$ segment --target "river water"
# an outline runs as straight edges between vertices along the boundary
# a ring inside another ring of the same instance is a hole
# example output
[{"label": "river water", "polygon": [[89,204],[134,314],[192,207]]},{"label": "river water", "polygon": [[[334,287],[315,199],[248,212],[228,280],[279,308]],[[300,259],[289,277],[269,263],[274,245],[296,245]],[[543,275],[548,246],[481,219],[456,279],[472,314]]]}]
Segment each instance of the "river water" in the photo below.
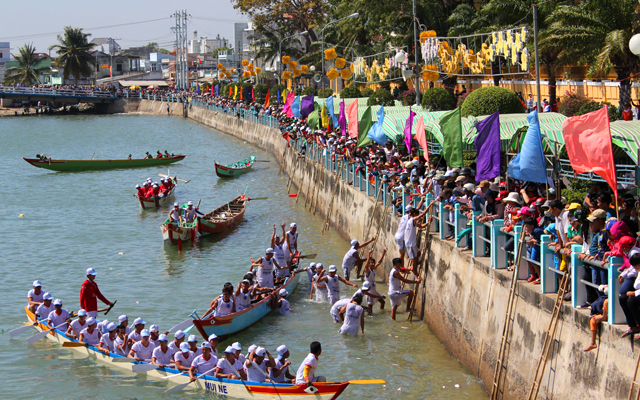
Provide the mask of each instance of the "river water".
[{"label": "river water", "polygon": [[[8,332],[25,321],[23,308],[33,279],[41,279],[44,290],[63,300],[65,309],[77,310],[85,268],[94,267],[98,272],[97,281],[105,297],[118,303],[107,318],[114,322],[119,314],[127,314],[131,320],[139,316],[165,330],[185,319],[192,310],[205,311],[211,299],[219,294],[225,281],[238,282],[249,267],[249,257],[259,258],[269,244],[273,224],[296,222],[300,230],[299,249],[304,253],[319,253],[316,262],[339,265],[350,245],[333,230],[320,235],[322,217],[305,211],[303,203],[287,196],[286,179],[271,156],[244,142],[181,118],[140,115],[27,117],[0,118],[0,175],[5,181],[0,194],[0,224],[3,228],[0,264],[2,303],[0,310],[0,375],[3,381],[0,398],[27,399],[39,398],[106,399],[204,398],[203,392],[184,392],[171,396],[163,394],[168,382],[147,381],[144,376],[111,369],[45,340],[27,346],[28,333],[10,340]],[[324,347],[317,372],[331,380],[383,378],[387,385],[367,386],[351,385],[342,396],[349,399],[389,398],[400,395],[403,399],[475,399],[488,397],[475,377],[450,355],[424,324],[403,322],[407,314],[399,313],[398,323],[390,320],[388,309],[366,318],[365,335],[341,338],[329,314],[329,306],[308,300],[308,283],[304,275],[291,299],[292,314],[286,315],[271,314],[234,338],[246,347],[255,342],[273,351],[279,344],[288,344],[295,369],[306,355],[310,341],[319,340]],[[177,185],[176,201],[201,200],[201,209],[207,212],[246,191],[250,197],[269,197],[249,203],[244,222],[222,236],[201,238],[194,246],[186,243],[183,252],[162,242],[160,227],[169,209],[143,211],[133,196],[135,184],[167,172],[164,167],[75,173],[59,173],[32,167],[21,159],[43,152],[54,158],[89,159],[95,153],[95,159],[141,157],[145,151],[166,151],[191,155],[170,168],[171,174],[192,182]],[[254,171],[230,180],[219,180],[214,173],[214,159],[227,164],[251,155],[272,162],[255,164]],[[343,298],[353,293],[353,288],[342,287]],[[386,292],[386,287],[380,283],[379,292]]]}]

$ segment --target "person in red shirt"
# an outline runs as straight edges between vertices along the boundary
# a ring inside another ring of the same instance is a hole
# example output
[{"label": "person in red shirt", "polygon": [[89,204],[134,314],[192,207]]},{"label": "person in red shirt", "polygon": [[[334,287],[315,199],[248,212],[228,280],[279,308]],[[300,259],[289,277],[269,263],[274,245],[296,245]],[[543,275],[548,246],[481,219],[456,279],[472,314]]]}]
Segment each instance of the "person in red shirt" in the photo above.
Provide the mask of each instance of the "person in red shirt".
[{"label": "person in red shirt", "polygon": [[161,180],[161,183],[159,187],[159,193],[165,193],[168,189],[168,185],[164,179],[163,177]]},{"label": "person in red shirt", "polygon": [[137,197],[140,197],[144,198],[145,196],[145,192],[146,192],[144,187],[140,187],[140,185],[136,185],[137,193]]},{"label": "person in red shirt", "polygon": [[165,180],[165,185],[167,188],[167,190],[170,190],[174,187],[173,182],[171,178],[167,177]]},{"label": "person in red shirt", "polygon": [[633,113],[631,107],[631,106],[628,102],[627,105],[626,103],[622,112],[622,116],[624,121],[631,121],[633,118]]},{"label": "person in red shirt", "polygon": [[87,316],[95,318],[98,314],[97,299],[99,299],[108,306],[113,306],[114,303],[112,303],[104,297],[98,288],[98,284],[94,282],[97,272],[92,268],[88,268],[86,272],[87,278],[82,284],[80,294],[80,307],[87,311]]},{"label": "person in red shirt", "polygon": [[149,186],[145,195],[145,198],[152,198],[154,195],[154,187],[150,186]]}]

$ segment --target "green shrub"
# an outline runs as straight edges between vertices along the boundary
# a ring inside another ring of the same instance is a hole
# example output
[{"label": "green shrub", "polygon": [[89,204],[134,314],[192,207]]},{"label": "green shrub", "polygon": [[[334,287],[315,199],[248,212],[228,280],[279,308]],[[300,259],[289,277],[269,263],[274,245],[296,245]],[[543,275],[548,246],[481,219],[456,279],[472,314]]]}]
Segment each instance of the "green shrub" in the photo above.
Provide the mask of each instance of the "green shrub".
[{"label": "green shrub", "polygon": [[605,106],[608,106],[608,111],[610,123],[620,119],[621,116],[618,108],[614,106],[607,102],[601,102],[589,101],[581,107],[575,115],[583,115],[600,109]]},{"label": "green shrub", "polygon": [[357,98],[361,97],[361,93],[359,89],[354,85],[351,85],[351,86],[343,88],[340,92],[340,97],[343,98]]},{"label": "green shrub", "polygon": [[330,88],[324,88],[326,89],[321,89],[318,93],[318,97],[321,98],[327,98],[331,96],[333,96],[333,90]]},{"label": "green shrub", "polygon": [[361,97],[369,97],[374,93],[373,89],[366,87],[360,90],[361,94]]},{"label": "green shrub", "polygon": [[437,87],[426,90],[422,95],[421,103],[423,108],[433,111],[444,111],[451,110],[456,108],[456,99],[450,92],[445,89],[441,87]]},{"label": "green shrub", "polygon": [[463,118],[471,115],[476,116],[489,115],[494,113],[499,110],[501,114],[523,113],[525,111],[516,93],[508,89],[500,87],[490,86],[474,90],[465,100],[461,108],[461,114]]},{"label": "green shrub", "polygon": [[257,102],[264,103],[264,100],[269,89],[269,87],[265,84],[259,84],[254,87],[254,94]]},{"label": "green shrub", "polygon": [[302,93],[302,89],[299,88],[295,88],[294,90],[294,94],[297,96],[301,94]]},{"label": "green shrub", "polygon": [[367,106],[379,105],[390,106],[394,106],[394,100],[393,96],[389,90],[382,88],[375,91],[369,98],[367,102]]},{"label": "green shrub", "polygon": [[315,87],[311,86],[308,86],[304,88],[302,92],[303,95],[307,95],[314,94],[314,96],[317,96],[317,91]]},{"label": "green shrub", "polygon": [[413,89],[409,89],[411,90],[404,91],[401,96],[402,100],[402,104],[405,106],[410,106],[416,104],[416,91]]},{"label": "green shrub", "polygon": [[568,117],[579,115],[578,113],[583,106],[591,101],[584,95],[575,91],[565,91],[565,96],[561,98],[561,100],[558,106],[558,112]]}]

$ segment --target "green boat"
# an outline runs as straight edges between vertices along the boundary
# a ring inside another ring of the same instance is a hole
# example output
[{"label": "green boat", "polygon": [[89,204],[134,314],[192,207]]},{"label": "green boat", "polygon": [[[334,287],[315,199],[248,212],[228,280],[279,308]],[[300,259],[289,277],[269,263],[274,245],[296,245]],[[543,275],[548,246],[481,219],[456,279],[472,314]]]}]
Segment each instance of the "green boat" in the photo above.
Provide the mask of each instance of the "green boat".
[{"label": "green boat", "polygon": [[184,159],[186,155],[179,155],[169,157],[146,159],[131,159],[109,160],[53,160],[49,159],[43,160],[36,158],[22,158],[27,162],[35,167],[47,169],[55,171],[68,172],[95,170],[122,169],[127,168],[137,168],[164,165],[170,164]]},{"label": "green boat", "polygon": [[231,177],[239,175],[249,171],[252,167],[255,162],[255,155],[250,157],[231,164],[226,165],[222,165],[215,162],[215,170],[216,174],[220,177]]}]

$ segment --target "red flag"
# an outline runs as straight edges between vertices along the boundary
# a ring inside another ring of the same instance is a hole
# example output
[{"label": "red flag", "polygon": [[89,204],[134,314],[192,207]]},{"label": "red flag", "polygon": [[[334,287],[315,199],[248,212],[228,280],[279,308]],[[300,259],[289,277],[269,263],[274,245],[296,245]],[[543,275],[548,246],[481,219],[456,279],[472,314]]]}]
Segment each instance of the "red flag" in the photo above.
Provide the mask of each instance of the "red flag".
[{"label": "red flag", "polygon": [[266,95],[264,105],[264,109],[267,109],[270,105],[270,89],[268,89],[268,91]]},{"label": "red flag", "polygon": [[429,161],[429,157],[425,129],[423,116],[421,116],[417,123],[416,130],[415,138],[416,140],[422,148],[424,153],[424,157],[428,166]]},{"label": "red flag", "polygon": [[214,94],[214,87],[212,83],[211,88],[211,95],[213,98]]},{"label": "red flag", "polygon": [[348,129],[349,137],[353,138],[357,138],[359,133],[358,110],[358,102],[356,98],[346,109],[346,113],[348,121]]},{"label": "red flag", "polygon": [[286,131],[282,134],[283,138],[287,141],[287,147],[290,147],[290,140],[289,133],[290,132]]},{"label": "red flag", "polygon": [[252,97],[252,101],[256,102],[255,101],[254,88],[252,87],[251,91]]},{"label": "red flag", "polygon": [[592,172],[602,177],[611,187],[617,198],[617,182],[615,165],[613,155],[609,118],[607,106],[598,110],[579,116],[569,118],[562,123],[565,145],[571,165],[576,173]]},{"label": "red flag", "polygon": [[231,98],[232,94],[232,89],[230,85],[229,88],[229,93],[228,97]]},{"label": "red flag", "polygon": [[240,100],[243,100],[243,93],[244,91],[241,87],[240,92]]}]

